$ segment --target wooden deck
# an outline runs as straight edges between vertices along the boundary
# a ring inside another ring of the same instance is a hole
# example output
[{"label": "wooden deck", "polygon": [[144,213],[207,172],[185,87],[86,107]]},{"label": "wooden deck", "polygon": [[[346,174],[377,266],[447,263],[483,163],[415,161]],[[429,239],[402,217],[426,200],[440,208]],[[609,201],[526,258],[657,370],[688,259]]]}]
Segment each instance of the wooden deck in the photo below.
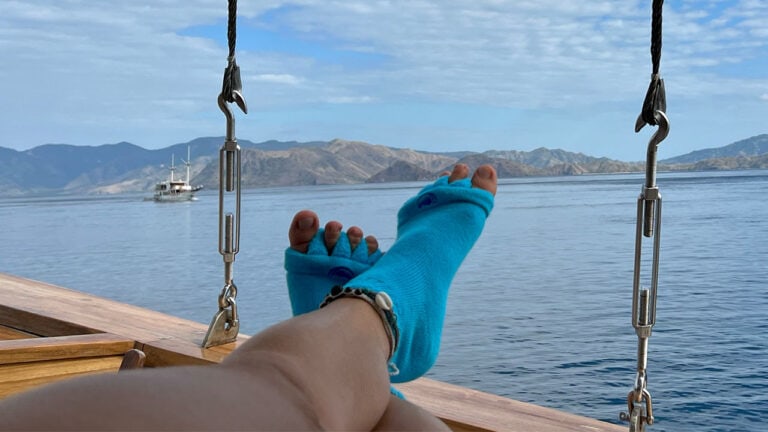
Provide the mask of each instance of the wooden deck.
[{"label": "wooden deck", "polygon": [[[210,364],[219,362],[248,337],[243,335],[234,343],[203,350],[200,345],[207,330],[207,325],[27,279],[0,273],[0,398],[23,388],[83,374],[116,371],[123,352],[135,347],[146,353],[146,368],[187,364]],[[563,431],[624,431],[624,427],[423,378],[413,382],[397,386],[409,400],[427,409],[442,419],[453,429],[459,431],[559,432]]]}]

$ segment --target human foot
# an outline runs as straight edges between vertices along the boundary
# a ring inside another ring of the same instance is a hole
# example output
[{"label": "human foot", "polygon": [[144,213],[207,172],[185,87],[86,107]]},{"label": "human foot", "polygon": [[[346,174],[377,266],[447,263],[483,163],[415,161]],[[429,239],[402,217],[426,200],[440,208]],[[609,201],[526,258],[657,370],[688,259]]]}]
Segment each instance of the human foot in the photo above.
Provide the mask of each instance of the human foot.
[{"label": "human foot", "polygon": [[496,171],[486,164],[476,170],[471,180],[467,178],[470,171],[466,165],[458,164],[448,177],[442,177],[406,202],[398,213],[398,234],[394,245],[375,265],[346,283],[344,288],[357,288],[376,293],[385,292],[391,298],[396,318],[393,331],[400,334],[397,347],[390,361],[392,368],[391,382],[405,382],[418,378],[428,371],[434,363],[439,350],[448,290],[455,273],[481,233],[486,219],[492,209],[497,185]]},{"label": "human foot", "polygon": [[324,229],[320,228],[318,215],[309,210],[302,210],[295,215],[289,229],[289,238],[290,246],[285,253],[285,265],[289,295],[294,316],[316,310],[333,285],[341,285],[371,267],[382,255],[375,237],[369,236],[363,239],[363,231],[358,227],[352,227],[343,233],[341,223],[333,221],[327,223]]}]

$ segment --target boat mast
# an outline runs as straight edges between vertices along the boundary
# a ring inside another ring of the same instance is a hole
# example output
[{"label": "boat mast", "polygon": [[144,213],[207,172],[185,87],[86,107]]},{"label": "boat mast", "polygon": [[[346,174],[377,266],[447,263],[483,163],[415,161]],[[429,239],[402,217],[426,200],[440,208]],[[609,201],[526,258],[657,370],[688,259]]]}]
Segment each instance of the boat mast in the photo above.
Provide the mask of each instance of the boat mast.
[{"label": "boat mast", "polygon": [[174,156],[172,153],[172,163],[170,169],[170,181],[173,182],[174,180],[174,173],[175,169],[174,160]]},{"label": "boat mast", "polygon": [[190,150],[190,146],[188,146],[188,157],[186,161],[185,160],[186,170],[186,182],[189,183],[191,179],[190,174],[190,167],[191,163],[189,162],[191,161],[190,154],[191,156]]}]

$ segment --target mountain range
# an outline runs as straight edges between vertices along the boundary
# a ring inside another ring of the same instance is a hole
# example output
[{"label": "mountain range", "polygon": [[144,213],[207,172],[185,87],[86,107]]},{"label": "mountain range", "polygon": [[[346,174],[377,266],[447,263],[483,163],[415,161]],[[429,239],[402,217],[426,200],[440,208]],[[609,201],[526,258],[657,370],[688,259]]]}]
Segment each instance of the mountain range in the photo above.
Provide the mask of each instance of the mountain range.
[{"label": "mountain range", "polygon": [[[434,153],[376,145],[363,142],[336,139],[331,141],[294,142],[269,141],[257,143],[246,140],[237,140],[242,150],[242,184],[244,188],[281,186],[429,180],[459,161],[473,167],[490,162],[502,177],[571,175],[644,171],[644,162],[625,162],[554,149],[541,148],[531,151],[493,150],[480,153],[468,152]],[[219,151],[224,139],[220,137],[205,137],[159,149],[150,150],[125,142],[95,146],[77,146],[65,144],[48,144],[22,151],[0,147],[0,196],[15,196],[35,194],[108,194],[151,191],[156,183],[168,177],[168,164],[174,155],[186,156],[188,147],[193,156],[190,167],[193,184],[218,189]],[[658,171],[688,170],[751,169],[768,169],[768,133],[742,140],[722,147],[695,151],[681,156],[659,161]],[[185,174],[181,168],[184,161],[177,157],[177,173]]]}]

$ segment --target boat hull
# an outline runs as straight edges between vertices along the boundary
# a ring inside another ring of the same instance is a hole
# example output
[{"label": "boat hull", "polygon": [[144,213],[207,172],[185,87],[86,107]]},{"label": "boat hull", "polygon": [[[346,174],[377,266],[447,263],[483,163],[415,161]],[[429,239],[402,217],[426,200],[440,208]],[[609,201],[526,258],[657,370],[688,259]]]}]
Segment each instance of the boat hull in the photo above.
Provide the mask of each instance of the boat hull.
[{"label": "boat hull", "polygon": [[180,193],[162,193],[164,194],[156,193],[152,199],[157,202],[177,202],[192,201],[196,199],[194,192],[182,192]]}]

